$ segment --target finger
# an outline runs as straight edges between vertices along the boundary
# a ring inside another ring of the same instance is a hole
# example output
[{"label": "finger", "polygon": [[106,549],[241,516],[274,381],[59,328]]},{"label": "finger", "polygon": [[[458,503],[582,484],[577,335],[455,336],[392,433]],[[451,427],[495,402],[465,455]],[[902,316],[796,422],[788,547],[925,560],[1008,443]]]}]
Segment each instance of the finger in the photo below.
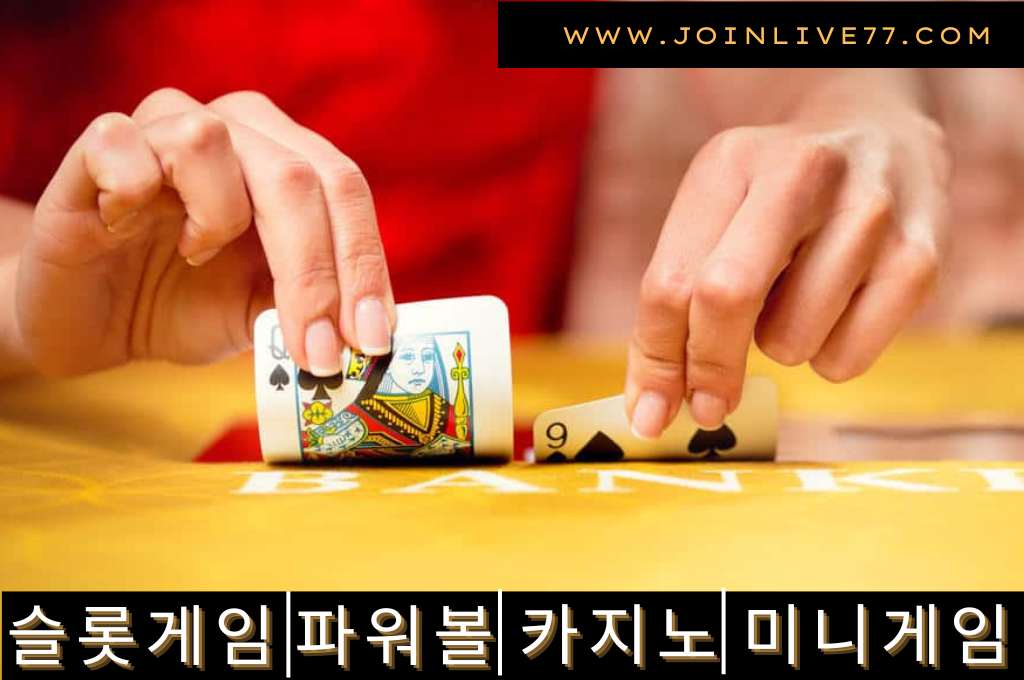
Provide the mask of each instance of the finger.
[{"label": "finger", "polygon": [[251,92],[239,92],[211,102],[210,107],[226,116],[241,120],[269,138],[297,152],[312,164],[319,176],[325,195],[331,224],[335,262],[340,278],[341,297],[340,330],[347,343],[370,355],[387,354],[390,350],[392,333],[396,319],[393,294],[369,185],[357,165],[323,137],[299,125],[262,94]]},{"label": "finger", "polygon": [[199,106],[193,110],[156,119],[143,127],[146,138],[160,160],[166,182],[178,192],[188,213],[178,243],[179,252],[192,265],[199,266],[213,258],[220,250],[248,229],[252,218],[250,204],[241,170],[225,122],[215,114]]},{"label": "finger", "polygon": [[843,155],[827,147],[811,144],[805,149],[795,150],[788,166],[754,180],[747,197],[698,274],[689,313],[689,332],[686,350],[686,387],[691,415],[704,428],[718,427],[726,415],[734,410],[741,397],[747,356],[755,325],[771,287],[790,261],[797,246],[819,226],[825,210],[833,198],[844,167]]},{"label": "finger", "polygon": [[819,375],[833,382],[845,381],[862,374],[870,367],[935,286],[944,243],[934,237],[941,230],[934,226],[937,220],[945,219],[943,215],[922,215],[920,219],[912,221],[898,236],[882,246],[882,255],[869,273],[866,284],[857,291],[816,356],[810,360],[811,366]]},{"label": "finger", "polygon": [[742,140],[734,134],[719,136],[701,150],[684,178],[668,215],[656,248],[644,277],[629,349],[625,396],[627,413],[634,435],[645,438],[657,438],[676,416],[683,399],[685,383],[685,351],[691,293],[696,272],[702,259],[710,252],[743,199],[747,187],[740,160],[747,154]]},{"label": "finger", "polygon": [[[123,361],[128,348],[122,343],[112,347],[108,331],[117,311],[115,291],[111,287],[110,268],[127,266],[120,257],[108,257],[125,244],[131,234],[126,229],[136,212],[159,196],[162,180],[159,165],[134,122],[124,114],[104,114],[92,122],[69,150],[37,204],[33,229],[21,252],[16,299],[19,315],[19,332],[25,339],[33,363],[48,375],[70,375],[109,366]],[[96,350],[85,353],[70,351],[71,339]]]},{"label": "finger", "polygon": [[156,158],[134,121],[122,113],[107,113],[95,119],[70,149],[39,201],[37,209],[40,216],[52,215],[57,219],[36,219],[37,224],[50,225],[61,229],[61,234],[48,233],[48,242],[62,252],[53,255],[83,261],[119,245],[127,235],[120,229],[133,214],[156,197],[162,186],[162,173]]},{"label": "finger", "polygon": [[767,298],[755,330],[756,343],[766,355],[782,364],[792,366],[804,363],[817,354],[872,264],[885,234],[893,223],[894,200],[890,191],[875,192],[851,191],[851,207],[831,217],[831,222],[805,242]]},{"label": "finger", "polygon": [[274,283],[274,295],[287,348],[298,364],[318,376],[333,375],[341,371],[341,340],[337,330],[340,293],[332,249],[330,222],[319,178],[314,168],[301,156],[242,124],[231,121],[228,125],[252,202],[254,219]]},{"label": "finger", "polygon": [[133,112],[133,117],[147,132],[148,141],[156,148],[169,183],[178,191],[187,208],[187,215],[178,244],[179,253],[192,265],[199,266],[210,260],[225,246],[246,230],[251,224],[251,204],[246,192],[243,175],[235,154],[225,122],[189,94],[174,88],[162,88],[145,97]]},{"label": "finger", "polygon": [[[299,366],[317,375],[333,375],[341,371],[341,342],[338,334],[339,292],[331,245],[330,224],[319,178],[312,166],[300,155],[229,116],[223,116],[250,200],[253,216],[273,280],[274,297],[287,350]],[[196,110],[204,106],[181,91],[168,88],[153,93],[140,104],[133,116],[147,122],[170,115]]]}]

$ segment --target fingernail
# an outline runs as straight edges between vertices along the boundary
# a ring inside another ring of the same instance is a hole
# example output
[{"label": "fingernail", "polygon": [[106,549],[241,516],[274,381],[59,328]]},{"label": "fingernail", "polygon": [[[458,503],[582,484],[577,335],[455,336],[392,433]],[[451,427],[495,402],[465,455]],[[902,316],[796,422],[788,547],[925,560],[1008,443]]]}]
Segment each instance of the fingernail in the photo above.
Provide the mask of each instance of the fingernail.
[{"label": "fingernail", "polygon": [[691,416],[702,428],[710,429],[720,427],[727,413],[727,404],[722,398],[704,391],[697,390],[692,394],[689,407]]},{"label": "fingernail", "polygon": [[321,318],[311,323],[307,329],[305,339],[305,347],[310,370],[313,375],[320,377],[332,376],[341,372],[341,347],[332,321],[327,318]]},{"label": "fingernail", "polygon": [[386,309],[382,301],[375,297],[367,297],[358,302],[355,309],[355,331],[360,350],[365,354],[371,356],[378,356],[388,354],[391,350],[391,328]]},{"label": "fingernail", "polygon": [[192,266],[197,267],[203,265],[211,260],[220,252],[220,248],[213,248],[192,255],[185,258],[187,263]]},{"label": "fingernail", "polygon": [[138,215],[138,211],[136,210],[128,213],[122,216],[113,222],[105,224],[106,230],[112,234],[120,235],[125,233],[127,225]]},{"label": "fingernail", "polygon": [[635,407],[630,427],[633,435],[639,438],[650,440],[659,438],[665,428],[668,411],[668,403],[662,395],[651,391],[645,391],[640,394]]}]

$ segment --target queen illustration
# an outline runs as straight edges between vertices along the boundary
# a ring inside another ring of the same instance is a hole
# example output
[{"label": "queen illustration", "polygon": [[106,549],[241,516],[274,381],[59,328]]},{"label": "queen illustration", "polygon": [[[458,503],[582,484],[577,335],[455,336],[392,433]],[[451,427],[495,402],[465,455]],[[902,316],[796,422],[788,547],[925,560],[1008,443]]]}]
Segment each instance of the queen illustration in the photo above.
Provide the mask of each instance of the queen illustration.
[{"label": "queen illustration", "polygon": [[470,450],[471,441],[468,355],[464,346],[464,334],[459,334],[463,341],[455,340],[454,346],[442,351],[438,336],[421,335],[396,338],[393,352],[378,382],[373,374],[385,364],[370,368],[366,387],[346,410],[359,418],[366,432],[356,446],[362,455],[438,455]]}]

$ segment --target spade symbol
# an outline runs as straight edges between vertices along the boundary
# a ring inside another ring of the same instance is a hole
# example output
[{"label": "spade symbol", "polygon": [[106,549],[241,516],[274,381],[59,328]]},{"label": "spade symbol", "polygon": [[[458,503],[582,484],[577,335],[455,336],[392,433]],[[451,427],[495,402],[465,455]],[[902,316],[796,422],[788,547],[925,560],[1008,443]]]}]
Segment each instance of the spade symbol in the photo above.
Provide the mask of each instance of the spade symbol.
[{"label": "spade symbol", "polygon": [[736,439],[734,434],[728,426],[723,424],[719,429],[712,431],[698,429],[689,442],[688,449],[690,453],[697,454],[706,452],[705,456],[716,456],[719,451],[727,450],[736,446]]},{"label": "spade symbol", "polygon": [[339,373],[332,376],[322,377],[318,377],[301,369],[298,378],[299,385],[306,390],[315,390],[313,397],[314,400],[324,400],[329,401],[330,399],[327,389],[336,389],[340,387],[343,381],[343,374]]},{"label": "spade symbol", "polygon": [[279,391],[283,390],[285,386],[289,384],[290,378],[288,374],[282,366],[278,364],[269,376],[269,383]]},{"label": "spade symbol", "polygon": [[581,461],[615,461],[624,458],[624,450],[617,444],[612,439],[599,430],[579,451],[573,459]]}]

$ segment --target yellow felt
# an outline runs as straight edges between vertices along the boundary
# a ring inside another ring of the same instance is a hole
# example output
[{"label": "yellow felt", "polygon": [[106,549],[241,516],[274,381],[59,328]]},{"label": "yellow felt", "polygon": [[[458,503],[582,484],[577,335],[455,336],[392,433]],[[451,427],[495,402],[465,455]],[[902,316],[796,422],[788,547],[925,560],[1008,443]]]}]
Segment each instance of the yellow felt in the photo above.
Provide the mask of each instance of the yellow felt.
[{"label": "yellow felt", "polygon": [[[250,357],[195,369],[149,363],[60,383],[32,380],[0,386],[0,585],[4,589],[719,589],[864,589],[1021,588],[1024,584],[1024,493],[991,492],[974,467],[1024,469],[1024,463],[913,462],[709,464],[705,463],[489,467],[485,471],[550,491],[496,494],[480,487],[443,487],[422,495],[394,491],[450,473],[440,468],[356,469],[355,489],[327,494],[238,495],[250,473],[272,470],[261,464],[198,464],[189,461],[230,423],[254,417]],[[1024,418],[1024,334],[971,339],[902,338],[869,375],[846,385],[829,385],[805,369],[779,369],[755,354],[750,368],[778,379],[784,418],[871,420],[980,418],[1004,421]],[[541,409],[616,393],[623,373],[622,349],[534,340],[515,348],[516,416],[525,425]],[[954,490],[923,494],[869,487],[846,493],[798,492],[793,469],[828,469],[857,474],[908,466],[923,470],[907,479]],[[599,470],[630,470],[705,481],[721,480],[723,470],[736,471],[743,490],[726,492],[620,479],[626,493],[594,493]]]}]

